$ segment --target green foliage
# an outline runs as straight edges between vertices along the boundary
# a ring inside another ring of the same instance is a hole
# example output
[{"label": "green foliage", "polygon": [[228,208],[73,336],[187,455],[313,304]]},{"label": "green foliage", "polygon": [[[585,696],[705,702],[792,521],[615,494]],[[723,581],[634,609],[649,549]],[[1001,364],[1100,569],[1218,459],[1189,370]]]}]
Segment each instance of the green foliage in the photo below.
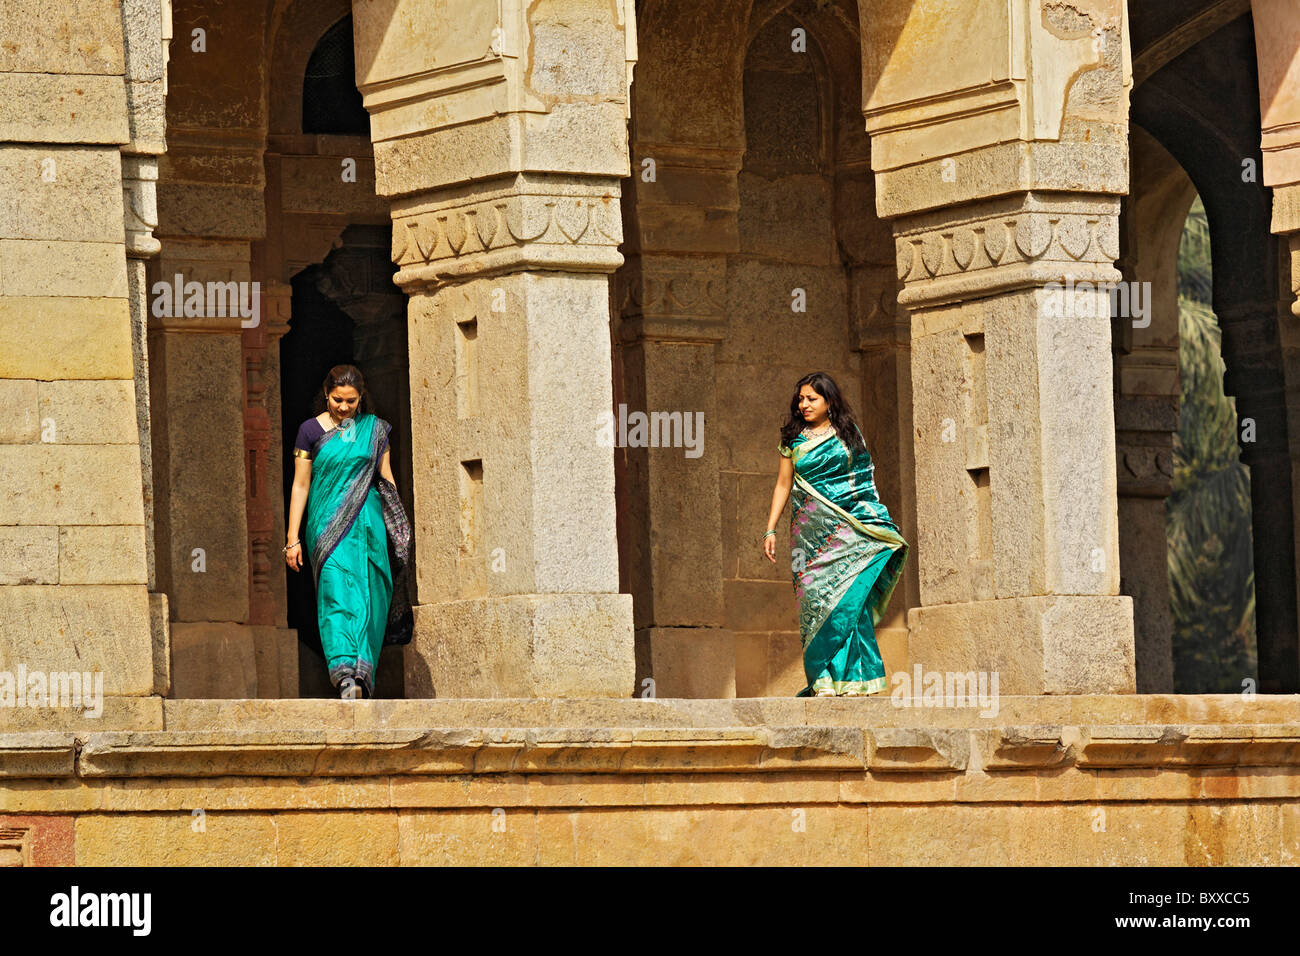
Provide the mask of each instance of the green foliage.
[{"label": "green foliage", "polygon": [[1174,438],[1174,490],[1165,503],[1173,628],[1175,690],[1182,693],[1241,692],[1243,678],[1256,678],[1255,608],[1249,472],[1239,459],[1235,400],[1224,395],[1220,329],[1211,307],[1212,274],[1208,226],[1203,205],[1198,196],[1189,213],[1179,249],[1178,270],[1180,362],[1182,385],[1180,429]]}]

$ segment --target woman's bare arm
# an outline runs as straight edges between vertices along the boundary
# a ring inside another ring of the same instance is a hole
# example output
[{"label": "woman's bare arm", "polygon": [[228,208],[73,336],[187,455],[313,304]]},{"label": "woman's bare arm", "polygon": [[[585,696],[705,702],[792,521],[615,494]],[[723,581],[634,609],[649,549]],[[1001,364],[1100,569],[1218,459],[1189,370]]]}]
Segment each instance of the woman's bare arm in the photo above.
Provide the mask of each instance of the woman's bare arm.
[{"label": "woman's bare arm", "polygon": [[382,477],[395,486],[395,479],[391,470],[390,457],[390,449],[385,449],[380,462],[379,470]]},{"label": "woman's bare arm", "polygon": [[[773,494],[766,530],[775,530],[777,523],[787,504],[793,483],[794,467],[792,460],[782,455],[780,459],[779,470]],[[763,549],[769,560],[775,562],[775,536],[768,534],[763,538]]]},{"label": "woman's bare arm", "polygon": [[[295,468],[290,501],[289,513],[287,517],[287,545],[300,541],[301,525],[311,482],[312,464],[311,459],[295,456]],[[289,550],[287,555],[288,565],[296,571],[301,567],[303,548]]]}]

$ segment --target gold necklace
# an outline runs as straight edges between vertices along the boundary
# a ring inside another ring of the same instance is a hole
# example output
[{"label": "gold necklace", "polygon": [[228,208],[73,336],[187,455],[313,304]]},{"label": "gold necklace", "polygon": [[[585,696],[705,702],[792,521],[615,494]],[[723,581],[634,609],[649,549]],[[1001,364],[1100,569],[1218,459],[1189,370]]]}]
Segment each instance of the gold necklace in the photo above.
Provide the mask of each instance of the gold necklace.
[{"label": "gold necklace", "polygon": [[810,429],[805,428],[805,433],[813,437],[819,437],[829,432],[834,426],[828,421],[827,425],[819,431],[815,431]]}]

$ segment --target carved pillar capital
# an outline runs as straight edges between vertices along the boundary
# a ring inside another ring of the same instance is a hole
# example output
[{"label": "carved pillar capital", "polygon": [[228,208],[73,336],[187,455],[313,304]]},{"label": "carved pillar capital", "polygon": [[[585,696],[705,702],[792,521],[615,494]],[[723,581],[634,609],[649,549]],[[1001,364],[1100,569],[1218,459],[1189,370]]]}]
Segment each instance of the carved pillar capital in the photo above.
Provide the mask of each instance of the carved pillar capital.
[{"label": "carved pillar capital", "polygon": [[478,277],[528,270],[598,273],[613,273],[624,261],[617,248],[622,240],[619,181],[611,178],[527,173],[505,179],[393,202],[393,260],[400,270],[393,281],[408,293]]},{"label": "carved pillar capital", "polygon": [[1106,195],[1028,192],[900,218],[895,222],[898,279],[903,286],[898,301],[907,308],[930,307],[1056,282],[1118,282],[1122,276],[1113,264],[1119,255],[1119,198]]}]

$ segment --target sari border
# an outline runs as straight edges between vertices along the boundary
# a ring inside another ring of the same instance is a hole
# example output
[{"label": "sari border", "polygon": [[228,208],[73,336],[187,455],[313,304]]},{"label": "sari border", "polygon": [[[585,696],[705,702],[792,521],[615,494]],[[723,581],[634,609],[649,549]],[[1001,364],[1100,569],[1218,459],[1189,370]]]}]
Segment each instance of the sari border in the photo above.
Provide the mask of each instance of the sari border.
[{"label": "sari border", "polygon": [[[376,455],[376,436],[387,431],[378,426],[382,421],[375,416],[367,414],[374,420],[370,437],[369,466],[355,477],[352,484],[344,493],[343,498],[333,518],[327,522],[312,546],[311,559],[315,584],[318,589],[320,573],[340,541],[345,537],[355,523],[368,494],[378,467]],[[334,436],[344,429],[337,427],[320,438],[313,449],[316,454]]]},{"label": "sari border", "polygon": [[900,534],[889,529],[867,524],[842,508],[820,493],[804,478],[796,472],[794,476],[794,481],[804,492],[830,508],[848,522],[859,531],[881,541],[897,546],[908,547],[907,541]]},{"label": "sari border", "polygon": [[833,430],[826,434],[811,438],[803,436],[805,440],[796,445],[792,443],[789,447],[791,451],[791,461],[795,463],[807,453],[829,440],[840,437],[837,431]]}]

